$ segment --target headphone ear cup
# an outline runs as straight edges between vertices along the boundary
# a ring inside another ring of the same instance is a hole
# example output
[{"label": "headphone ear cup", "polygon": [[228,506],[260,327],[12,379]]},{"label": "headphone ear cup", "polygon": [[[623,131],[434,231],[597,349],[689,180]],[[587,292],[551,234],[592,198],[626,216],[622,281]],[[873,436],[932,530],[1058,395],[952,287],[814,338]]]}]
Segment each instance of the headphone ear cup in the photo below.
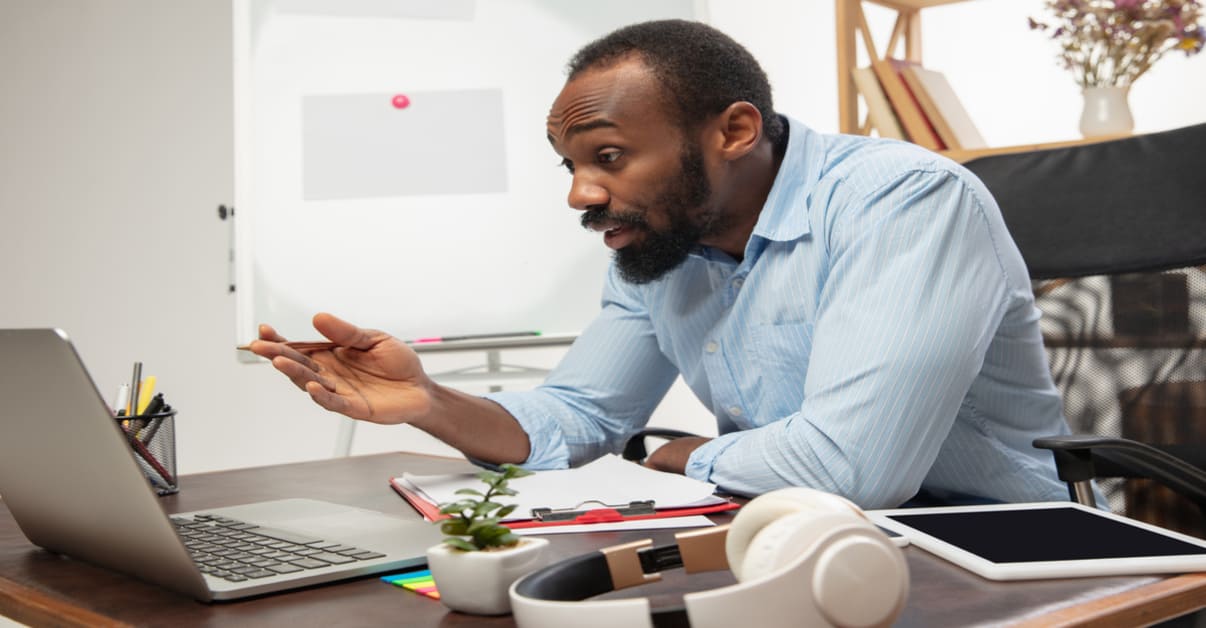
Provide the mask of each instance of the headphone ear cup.
[{"label": "headphone ear cup", "polygon": [[823,616],[835,626],[867,627],[891,624],[903,609],[907,601],[910,579],[907,565],[902,551],[868,521],[859,524],[865,528],[854,534],[843,535],[822,547],[812,575],[811,592],[814,603]]},{"label": "headphone ear cup", "polygon": [[812,548],[825,534],[842,524],[854,521],[853,515],[842,513],[821,513],[810,511],[800,511],[774,520],[758,531],[748,546],[739,570],[738,580],[744,582],[757,579],[775,571],[779,568],[792,562]]},{"label": "headphone ear cup", "polygon": [[811,597],[816,608],[829,624],[844,627],[885,625],[897,616],[906,602],[909,583],[908,569],[900,549],[896,547],[866,519],[852,512],[819,512],[801,511],[772,521],[756,534],[749,546],[740,569],[740,581],[747,582],[771,575],[807,554],[814,562],[799,584],[798,594]]},{"label": "headphone ear cup", "polygon": [[726,538],[726,554],[731,571],[739,581],[749,577],[743,572],[747,550],[757,534],[768,525],[782,518],[801,512],[820,513],[856,514],[860,512],[857,506],[842,497],[814,489],[795,487],[773,491],[755,498],[739,510],[730,526]]}]

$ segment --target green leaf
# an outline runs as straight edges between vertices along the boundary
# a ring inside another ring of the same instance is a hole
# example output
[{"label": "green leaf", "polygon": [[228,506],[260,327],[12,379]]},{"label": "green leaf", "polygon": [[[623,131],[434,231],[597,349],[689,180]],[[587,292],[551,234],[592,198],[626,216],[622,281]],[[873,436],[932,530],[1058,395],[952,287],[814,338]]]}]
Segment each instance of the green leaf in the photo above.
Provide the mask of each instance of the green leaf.
[{"label": "green leaf", "polygon": [[465,520],[459,519],[443,521],[440,527],[442,533],[450,535],[464,535],[468,534],[468,526]]},{"label": "green leaf", "polygon": [[475,500],[464,500],[450,503],[448,503],[441,505],[440,512],[444,514],[460,515],[463,511],[472,509],[479,503]]},{"label": "green leaf", "polygon": [[504,487],[496,490],[494,495],[507,496],[514,496],[518,494],[516,490]]},{"label": "green leaf", "polygon": [[493,511],[502,507],[502,504],[490,501],[484,501],[477,504],[473,509],[473,513],[475,517],[481,517],[486,515]]},{"label": "green leaf", "polygon": [[487,470],[481,470],[475,476],[484,483],[491,484],[500,480],[503,479],[501,474]]},{"label": "green leaf", "polygon": [[475,521],[467,527],[467,533],[475,533],[479,530],[498,525],[500,519],[494,517],[480,519]]},{"label": "green leaf", "polygon": [[484,497],[483,493],[477,490],[469,488],[463,488],[455,491],[455,494],[460,494],[471,495],[479,497]]},{"label": "green leaf", "polygon": [[496,540],[511,533],[510,529],[503,526],[492,526],[490,527],[481,529],[472,534],[475,538],[488,541],[492,545],[497,544]]},{"label": "green leaf", "polygon": [[529,476],[534,472],[510,463],[505,463],[499,466],[502,471],[502,475],[506,480]]},{"label": "green leaf", "polygon": [[480,549],[479,547],[459,537],[449,537],[442,540],[445,544],[460,550],[467,551],[476,551]]},{"label": "green leaf", "polygon": [[497,546],[512,546],[518,543],[522,539],[517,535],[509,531],[507,533],[500,536],[494,541]]},{"label": "green leaf", "polygon": [[503,507],[496,512],[494,516],[499,519],[505,518],[505,517],[513,512],[517,508],[517,504],[511,504]]}]

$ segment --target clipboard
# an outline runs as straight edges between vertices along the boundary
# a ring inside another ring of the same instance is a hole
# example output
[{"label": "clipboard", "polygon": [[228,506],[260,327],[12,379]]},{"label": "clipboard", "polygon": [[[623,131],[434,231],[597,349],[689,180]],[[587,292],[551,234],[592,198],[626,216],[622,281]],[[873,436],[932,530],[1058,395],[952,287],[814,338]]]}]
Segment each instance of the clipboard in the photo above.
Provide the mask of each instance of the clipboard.
[{"label": "clipboard", "polygon": [[[549,513],[539,518],[504,522],[511,529],[521,529],[644,520],[649,519],[663,519],[710,514],[734,510],[742,507],[739,503],[728,500],[723,502],[703,506],[657,509],[652,501],[631,503],[626,506],[612,506],[602,505],[598,508],[578,509],[537,509]],[[451,517],[439,512],[439,507],[404,485],[400,478],[390,478],[389,485],[428,521],[439,521]]]}]

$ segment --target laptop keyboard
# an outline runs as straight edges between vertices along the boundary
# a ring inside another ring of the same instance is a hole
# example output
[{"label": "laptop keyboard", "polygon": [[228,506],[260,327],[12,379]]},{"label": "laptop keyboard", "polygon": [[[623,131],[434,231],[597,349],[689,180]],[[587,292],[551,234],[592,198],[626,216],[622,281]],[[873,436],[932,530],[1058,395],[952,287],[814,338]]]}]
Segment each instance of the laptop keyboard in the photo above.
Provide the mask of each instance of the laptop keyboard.
[{"label": "laptop keyboard", "polygon": [[190,517],[172,516],[171,520],[198,567],[204,573],[235,582],[262,578],[383,557],[381,553],[306,536],[287,531],[264,527],[217,515],[198,514]]}]

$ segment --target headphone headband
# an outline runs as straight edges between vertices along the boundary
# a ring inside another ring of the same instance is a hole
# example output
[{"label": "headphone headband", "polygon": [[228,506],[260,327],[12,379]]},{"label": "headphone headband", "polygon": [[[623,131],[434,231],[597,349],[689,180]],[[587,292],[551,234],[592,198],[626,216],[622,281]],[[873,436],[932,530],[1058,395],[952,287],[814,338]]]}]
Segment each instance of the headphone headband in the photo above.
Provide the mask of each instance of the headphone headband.
[{"label": "headphone headband", "polygon": [[[674,544],[654,547],[650,539],[608,547],[550,565],[516,580],[509,592],[516,622],[523,628],[559,628],[570,624],[580,628],[682,628],[725,628],[745,624],[767,628],[803,625],[888,626],[903,608],[908,589],[908,570],[902,552],[856,508],[812,489],[796,488],[773,492],[751,501],[729,525],[677,533]],[[681,567],[688,573],[732,568],[737,584],[684,594],[685,605],[651,611],[647,597],[589,600],[598,595],[659,580],[663,571]]]},{"label": "headphone headband", "polygon": [[[605,593],[661,580],[660,572],[682,567],[688,573],[726,569],[728,561],[724,559],[724,544],[729,525],[682,532],[675,535],[676,543],[655,547],[649,539],[609,547],[556,563],[527,575],[512,587],[512,599],[516,596],[538,600],[565,602],[577,602]],[[656,628],[689,627],[685,606],[643,612]]]}]

